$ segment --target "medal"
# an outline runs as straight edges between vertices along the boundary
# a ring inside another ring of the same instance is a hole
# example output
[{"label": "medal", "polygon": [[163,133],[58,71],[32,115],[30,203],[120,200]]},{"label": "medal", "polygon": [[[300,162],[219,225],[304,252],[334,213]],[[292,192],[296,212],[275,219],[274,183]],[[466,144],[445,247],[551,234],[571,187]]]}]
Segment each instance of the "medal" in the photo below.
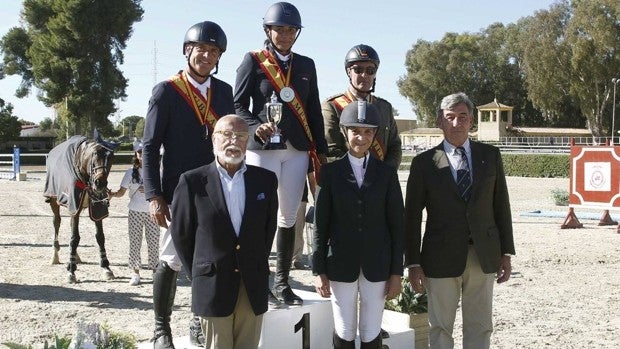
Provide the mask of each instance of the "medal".
[{"label": "medal", "polygon": [[282,88],[281,92],[280,90],[280,98],[285,102],[290,102],[294,99],[295,95],[295,94],[294,90],[290,87],[287,86],[287,87]]}]

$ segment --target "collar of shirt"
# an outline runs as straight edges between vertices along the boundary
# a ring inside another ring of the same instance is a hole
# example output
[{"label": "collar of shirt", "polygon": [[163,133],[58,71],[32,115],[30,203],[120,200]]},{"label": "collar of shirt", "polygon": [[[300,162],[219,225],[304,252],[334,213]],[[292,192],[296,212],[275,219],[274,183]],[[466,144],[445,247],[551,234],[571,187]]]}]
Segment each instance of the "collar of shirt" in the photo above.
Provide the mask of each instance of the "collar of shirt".
[{"label": "collar of shirt", "polygon": [[218,170],[220,177],[220,178],[224,177],[224,179],[231,180],[233,180],[244,174],[247,169],[247,167],[244,160],[241,164],[241,167],[235,173],[232,178],[228,173],[228,172],[225,168],[221,166],[219,162],[216,157],[215,161],[217,170]]},{"label": "collar of shirt", "polygon": [[199,90],[204,97],[208,96],[207,95],[207,89],[210,88],[211,77],[209,76],[204,83],[201,84],[196,81],[191,75],[187,74],[188,80],[193,86]]},{"label": "collar of shirt", "polygon": [[278,59],[283,62],[287,62],[290,58],[291,57],[291,53],[287,54],[289,55],[284,55],[280,54],[277,50],[274,50],[275,53]]},{"label": "collar of shirt", "polygon": [[364,167],[364,163],[368,164],[369,156],[368,152],[364,157],[360,158],[353,157],[350,152],[346,152],[353,171],[358,187],[361,187],[364,177],[366,171],[366,167]]},{"label": "collar of shirt", "polygon": [[[457,147],[453,145],[444,139],[443,143],[443,147],[449,161],[450,165],[451,171],[455,180],[457,175],[456,169],[458,168],[458,165],[461,160],[460,155],[456,151]],[[470,173],[472,173],[472,167],[471,146],[468,138],[461,147],[463,147],[467,156],[468,162],[468,166],[470,170]]]}]

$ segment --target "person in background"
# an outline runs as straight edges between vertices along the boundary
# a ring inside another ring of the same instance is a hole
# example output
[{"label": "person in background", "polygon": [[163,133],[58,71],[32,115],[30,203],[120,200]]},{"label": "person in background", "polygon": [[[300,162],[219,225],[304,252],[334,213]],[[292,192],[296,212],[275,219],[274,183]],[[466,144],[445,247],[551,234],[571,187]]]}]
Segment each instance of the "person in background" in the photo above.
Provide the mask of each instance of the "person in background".
[{"label": "person in background", "polygon": [[268,307],[269,266],[268,261],[275,233],[278,204],[277,199],[277,178],[273,172],[243,163],[249,135],[247,122],[235,115],[227,115],[218,120],[213,135],[213,143],[216,161],[183,174],[175,191],[172,212],[171,235],[184,268],[192,281],[192,312],[200,316],[207,349],[253,349],[258,347],[261,332],[262,318]]},{"label": "person in background", "polygon": [[[151,217],[160,226],[167,229],[170,218],[169,206],[173,201],[173,193],[181,174],[186,171],[210,163],[214,160],[212,141],[213,126],[219,117],[234,112],[232,89],[230,85],[214,77],[217,72],[220,59],[227,47],[227,37],[219,25],[209,20],[192,25],[187,31],[183,42],[182,51],[186,58],[187,66],[177,74],[155,86],[149,104],[145,125],[143,141],[144,145],[144,178],[145,198],[149,200]],[[170,324],[170,320],[175,297],[177,276],[182,267],[169,233],[166,229],[160,240],[160,254],[158,266],[153,278],[153,303],[155,316],[154,349],[174,348]],[[199,319],[195,317],[190,323],[190,340],[193,344],[202,345],[202,333]],[[160,147],[164,148],[160,167]]]},{"label": "person in background", "polygon": [[[511,272],[511,255],[515,254],[509,196],[500,151],[497,147],[469,140],[469,131],[473,124],[473,104],[465,93],[455,93],[442,98],[437,117],[437,124],[444,134],[443,142],[413,158],[407,185],[405,207],[405,260],[411,285],[416,292],[427,291],[430,329],[429,336],[430,349],[454,348],[453,330],[457,309],[461,306],[463,322],[463,349],[489,348],[492,330],[492,301],[494,276],[499,284],[509,280]],[[424,208],[426,211],[426,223],[423,238],[421,226]]]},{"label": "person in background", "polygon": [[142,155],[143,147],[141,142],[134,143],[134,149],[133,166],[126,171],[121,181],[119,189],[115,192],[110,192],[110,197],[122,197],[128,189],[130,200],[128,206],[128,219],[129,253],[128,266],[134,273],[129,282],[130,285],[135,286],[140,284],[141,253],[142,237],[146,239],[148,255],[148,259],[147,268],[154,272],[157,267],[160,229],[156,223],[150,218],[149,209],[149,204],[144,195],[142,161]]},{"label": "person in background", "polygon": [[379,110],[380,122],[375,139],[370,150],[375,157],[398,169],[402,156],[401,142],[396,123],[392,106],[388,101],[372,94],[375,90],[377,75],[379,70],[380,60],[376,51],[370,45],[360,44],[354,46],[347,52],[344,63],[345,72],[349,80],[349,84],[345,92],[330,97],[322,103],[322,111],[325,127],[325,135],[328,145],[328,155],[332,161],[347,153],[346,135],[342,133],[339,123],[342,110],[350,103],[362,100],[372,104]]},{"label": "person in background", "polygon": [[403,268],[403,199],[396,169],[375,158],[369,151],[380,123],[378,109],[362,100],[345,106],[340,119],[340,123],[349,145],[347,154],[334,162],[324,165],[320,172],[315,209],[315,227],[313,249],[313,274],[317,275],[316,290],[323,297],[331,297],[335,329],[333,336],[334,349],[354,349],[358,326],[362,349],[382,349],[381,323],[385,301],[400,294]]},{"label": "person in background", "polygon": [[[269,169],[275,173],[279,181],[278,193],[279,207],[276,247],[276,271],[272,291],[277,300],[288,305],[301,305],[304,301],[295,294],[289,284],[289,278],[295,239],[295,223],[307,173],[309,152],[316,170],[326,160],[327,146],[325,141],[323,119],[321,113],[316,71],[314,60],[292,51],[293,46],[302,28],[301,17],[296,7],[288,2],[278,2],[269,7],[263,19],[263,30],[267,38],[263,49],[246,53],[237,71],[234,99],[236,114],[245,119],[249,123],[250,137],[246,159],[246,163]],[[268,120],[266,103],[273,101],[282,105],[281,121],[277,124]],[[273,137],[279,131],[279,144]],[[270,149],[276,145],[278,149]]]}]

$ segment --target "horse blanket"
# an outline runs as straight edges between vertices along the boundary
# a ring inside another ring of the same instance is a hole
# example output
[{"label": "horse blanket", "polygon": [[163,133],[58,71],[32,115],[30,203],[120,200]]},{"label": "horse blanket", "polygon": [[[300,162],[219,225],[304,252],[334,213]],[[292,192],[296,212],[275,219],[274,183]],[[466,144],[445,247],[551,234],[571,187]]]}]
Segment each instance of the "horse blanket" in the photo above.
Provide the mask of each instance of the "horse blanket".
[{"label": "horse blanket", "polygon": [[[81,144],[87,140],[85,136],[76,135],[55,147],[49,152],[46,163],[46,169],[47,173],[44,194],[45,197],[55,197],[58,203],[63,206],[67,207],[71,215],[76,214],[85,195],[89,184],[84,178],[80,176],[79,170],[75,165],[75,155],[76,151]],[[89,207],[89,214],[91,219],[95,221],[100,220],[108,216],[108,205],[99,202],[95,203],[91,200]]]}]

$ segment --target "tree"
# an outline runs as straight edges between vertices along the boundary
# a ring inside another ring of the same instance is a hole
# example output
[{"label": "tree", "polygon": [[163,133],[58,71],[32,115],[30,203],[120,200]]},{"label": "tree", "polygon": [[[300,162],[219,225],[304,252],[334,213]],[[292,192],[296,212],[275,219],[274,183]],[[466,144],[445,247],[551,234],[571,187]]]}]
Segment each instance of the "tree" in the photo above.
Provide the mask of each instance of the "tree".
[{"label": "tree", "polygon": [[122,119],[119,123],[116,130],[120,130],[121,134],[124,136],[130,137],[134,137],[134,136],[136,129],[137,124],[139,121],[144,119],[145,118],[135,115],[127,117],[126,117]]},{"label": "tree", "polygon": [[132,33],[132,24],[142,19],[143,10],[140,6],[141,0],[112,0],[102,1],[80,0],[24,0],[21,16],[26,27],[13,27],[0,41],[3,55],[3,63],[0,67],[0,77],[7,75],[19,75],[23,78],[15,96],[25,97],[33,86],[39,90],[38,98],[47,106],[58,108],[63,105],[66,112],[66,125],[73,125],[73,133],[90,133],[93,128],[113,128],[107,117],[115,111],[114,100],[126,98],[125,90],[128,83],[117,66],[125,60],[122,51]]},{"label": "tree", "polygon": [[434,125],[435,113],[442,98],[446,95],[461,91],[467,93],[475,104],[485,104],[497,98],[504,103],[515,105],[517,110],[525,107],[526,95],[519,69],[508,49],[506,43],[509,30],[501,24],[493,24],[486,31],[476,34],[464,33],[466,34],[447,33],[438,43],[419,40],[407,54],[406,61],[407,74],[398,81],[400,93],[409,99],[420,122],[429,126]]},{"label": "tree", "polygon": [[50,117],[46,117],[39,123],[39,127],[41,131],[45,131],[50,130],[54,127],[54,123],[52,119]]},{"label": "tree", "polygon": [[21,130],[21,124],[17,116],[12,115],[13,108],[12,104],[5,104],[4,100],[0,98],[0,144],[11,139],[19,137]]},{"label": "tree", "polygon": [[563,115],[579,113],[585,117],[588,127],[594,136],[601,136],[608,133],[605,126],[611,123],[610,119],[604,117],[605,111],[609,109],[610,96],[613,86],[611,79],[620,69],[620,4],[615,0],[575,0],[571,2],[565,1],[552,5],[549,10],[539,11],[533,16],[521,20],[520,52],[529,97],[535,106],[543,110],[552,118],[559,118]]},{"label": "tree", "polygon": [[134,134],[138,139],[142,139],[143,138],[144,130],[145,120],[146,119],[142,118],[136,123],[135,134]]}]

